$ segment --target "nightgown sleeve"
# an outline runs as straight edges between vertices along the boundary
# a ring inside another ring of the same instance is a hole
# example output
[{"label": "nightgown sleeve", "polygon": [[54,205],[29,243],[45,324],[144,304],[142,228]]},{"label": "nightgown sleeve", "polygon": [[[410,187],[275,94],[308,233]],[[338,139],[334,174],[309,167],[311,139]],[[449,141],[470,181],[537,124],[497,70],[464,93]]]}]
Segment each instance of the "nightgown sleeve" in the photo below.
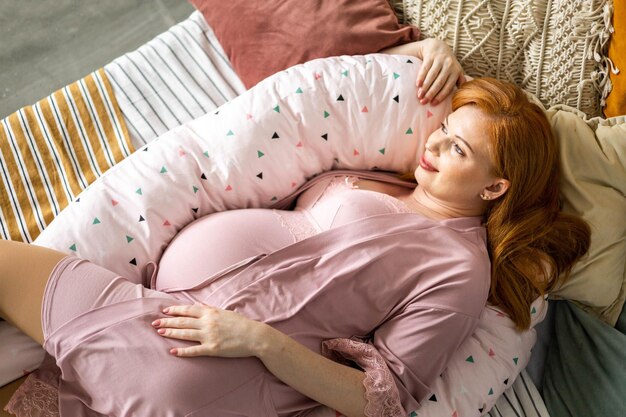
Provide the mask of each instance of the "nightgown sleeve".
[{"label": "nightgown sleeve", "polygon": [[406,416],[411,411],[416,409],[421,401],[430,393],[430,386],[443,371],[452,355],[466,338],[473,333],[479,318],[435,307],[413,306],[409,305],[404,311],[381,325],[375,331],[372,339],[366,342],[355,339],[334,339],[323,342],[322,353],[327,357],[342,362],[350,361],[358,365],[365,373],[366,406],[365,416]]}]

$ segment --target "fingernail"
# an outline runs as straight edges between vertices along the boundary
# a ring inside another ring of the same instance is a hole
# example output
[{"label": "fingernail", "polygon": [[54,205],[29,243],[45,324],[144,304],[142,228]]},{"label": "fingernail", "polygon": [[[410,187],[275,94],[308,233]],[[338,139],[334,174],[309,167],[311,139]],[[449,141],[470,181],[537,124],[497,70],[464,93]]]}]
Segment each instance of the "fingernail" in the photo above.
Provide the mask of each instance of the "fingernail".
[{"label": "fingernail", "polygon": [[433,106],[438,104],[438,101],[435,99],[433,99],[431,103]]},{"label": "fingernail", "polygon": [[160,334],[164,334],[165,333],[165,329],[159,329],[156,331]]},{"label": "fingernail", "polygon": [[421,87],[423,85],[423,81],[421,80],[419,80],[417,84],[418,87]]},{"label": "fingernail", "polygon": [[167,314],[169,312],[169,308],[165,308],[164,310],[163,308],[163,313]]},{"label": "fingernail", "polygon": [[417,94],[418,92],[418,98],[421,98],[419,99],[423,98],[424,92],[421,88],[419,88]]},{"label": "fingernail", "polygon": [[426,104],[428,103],[428,99],[424,98],[422,99],[420,99],[420,103],[422,104]]},{"label": "fingernail", "polygon": [[157,327],[160,325],[160,320],[156,319],[158,320],[156,320],[152,322],[152,326]]},{"label": "fingernail", "polygon": [[177,355],[178,352],[176,348],[174,348],[170,350],[170,354],[175,355]]}]

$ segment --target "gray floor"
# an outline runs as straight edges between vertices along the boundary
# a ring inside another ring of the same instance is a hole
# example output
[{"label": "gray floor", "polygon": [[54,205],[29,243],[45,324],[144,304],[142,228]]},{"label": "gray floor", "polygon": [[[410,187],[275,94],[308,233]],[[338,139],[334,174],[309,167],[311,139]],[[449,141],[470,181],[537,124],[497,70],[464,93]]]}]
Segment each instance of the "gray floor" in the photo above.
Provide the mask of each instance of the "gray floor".
[{"label": "gray floor", "polygon": [[32,104],[45,96],[101,67],[117,57],[136,48],[190,15],[194,8],[185,0],[0,0],[0,119],[24,106]]}]

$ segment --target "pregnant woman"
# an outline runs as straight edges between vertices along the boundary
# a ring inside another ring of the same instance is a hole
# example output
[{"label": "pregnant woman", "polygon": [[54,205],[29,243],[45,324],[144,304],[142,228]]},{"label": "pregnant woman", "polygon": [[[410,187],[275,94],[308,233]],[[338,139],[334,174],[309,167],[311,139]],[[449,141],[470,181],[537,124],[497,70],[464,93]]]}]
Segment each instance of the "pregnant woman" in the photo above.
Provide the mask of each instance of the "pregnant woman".
[{"label": "pregnant woman", "polygon": [[529,305],[536,297],[554,288],[589,247],[589,227],[577,217],[560,213],[558,147],[544,113],[515,86],[492,79],[478,79],[463,84],[453,97],[453,112],[428,139],[414,174],[417,185],[382,173],[323,174],[303,188],[292,210],[246,209],[213,214],[195,221],[177,235],[154,268],[150,290],[87,261],[38,246],[0,240],[0,315],[43,344],[60,369],[59,402],[61,416],[299,416],[321,403],[350,416],[407,415],[429,392],[429,385],[444,369],[453,352],[473,333],[486,300],[506,311],[520,329],[529,327]]}]

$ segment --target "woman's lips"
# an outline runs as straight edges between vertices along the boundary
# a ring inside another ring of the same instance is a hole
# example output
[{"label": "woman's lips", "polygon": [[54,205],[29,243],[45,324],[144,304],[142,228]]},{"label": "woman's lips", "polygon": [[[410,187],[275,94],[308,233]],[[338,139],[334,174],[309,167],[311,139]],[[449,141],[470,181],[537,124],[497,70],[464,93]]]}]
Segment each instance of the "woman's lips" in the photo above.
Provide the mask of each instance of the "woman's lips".
[{"label": "woman's lips", "polygon": [[438,170],[434,168],[431,164],[427,162],[423,154],[420,159],[419,164],[422,168],[428,171],[434,172],[438,172]]}]

